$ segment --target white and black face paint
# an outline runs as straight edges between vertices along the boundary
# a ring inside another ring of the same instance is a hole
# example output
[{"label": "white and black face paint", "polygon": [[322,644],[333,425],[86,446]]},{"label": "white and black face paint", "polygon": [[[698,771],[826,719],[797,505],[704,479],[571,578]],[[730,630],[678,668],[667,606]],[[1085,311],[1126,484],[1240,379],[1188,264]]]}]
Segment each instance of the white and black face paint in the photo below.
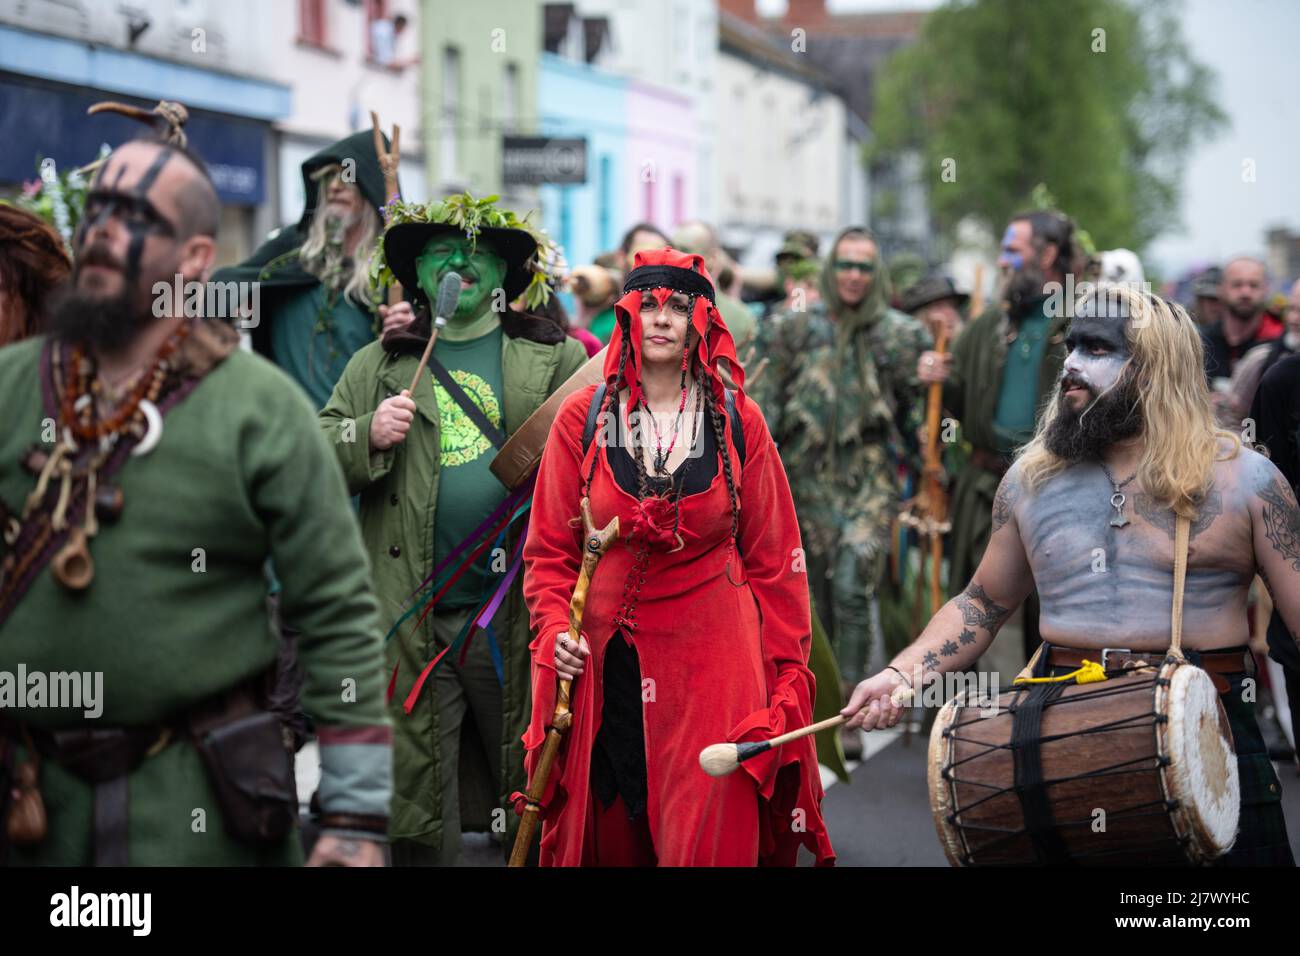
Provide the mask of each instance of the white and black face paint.
[{"label": "white and black face paint", "polygon": [[1073,386],[1082,386],[1088,389],[1093,399],[1115,385],[1132,355],[1125,334],[1127,311],[1123,304],[1104,299],[1099,309],[1097,296],[1091,296],[1079,302],[1065,340],[1068,352],[1063,365],[1061,380],[1062,392]]}]

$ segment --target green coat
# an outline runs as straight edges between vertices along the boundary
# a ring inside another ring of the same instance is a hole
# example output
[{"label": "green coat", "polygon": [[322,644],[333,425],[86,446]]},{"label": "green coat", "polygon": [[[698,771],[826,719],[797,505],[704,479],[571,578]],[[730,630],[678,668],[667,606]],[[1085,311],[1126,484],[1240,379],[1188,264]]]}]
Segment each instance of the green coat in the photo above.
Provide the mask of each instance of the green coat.
[{"label": "green coat", "polygon": [[[351,494],[359,494],[362,536],[373,570],[382,626],[386,631],[402,613],[414,588],[432,572],[440,455],[439,414],[433,390],[427,383],[413,395],[419,413],[406,440],[395,448],[371,455],[368,430],[375,410],[385,398],[408,388],[419,361],[418,351],[389,352],[377,341],[355,353],[320,417],[320,425],[335,450]],[[394,788],[390,819],[390,837],[411,840],[440,850],[442,834],[437,712],[434,681],[428,681],[409,716],[401,708],[419,673],[432,658],[433,632],[431,616],[413,636],[409,623],[388,641],[385,651],[388,673],[399,668],[389,710],[394,727]],[[539,320],[503,318],[503,426],[511,435],[546,398],[588,359],[580,343]],[[503,738],[500,743],[502,780],[471,782],[485,786],[505,813],[512,833],[517,820],[508,796],[526,785],[521,738],[530,718],[531,633],[519,576],[495,619],[503,667]]]},{"label": "green coat", "polygon": [[[0,628],[0,670],[102,672],[102,716],[87,721],[79,710],[33,710],[20,716],[43,728],[134,726],[172,718],[188,707],[265,670],[275,660],[280,642],[267,613],[265,563],[273,557],[282,583],[281,612],[301,632],[297,652],[305,675],[301,704],[319,727],[366,727],[386,724],[378,627],[368,568],[344,488],[315,424],[315,413],[295,383],[269,362],[237,348],[165,416],[161,441],[148,455],[130,458],[110,480],[124,491],[124,510],[116,523],[103,523],[90,545],[96,576],[85,593],[69,592],[45,568]],[[129,862],[133,865],[240,865],[301,863],[301,846],[296,832],[272,848],[256,849],[227,837],[214,791],[195,748],[178,740],[142,762],[129,776]],[[17,463],[26,450],[41,441],[43,412],[37,366],[43,339],[32,339],[0,350],[0,393],[5,396],[6,427],[0,430],[0,496],[13,511],[20,508],[37,480]],[[81,866],[92,860],[92,786],[47,759],[40,773],[51,833],[41,846],[15,853],[15,862]],[[325,791],[372,791],[379,805],[341,803],[324,809],[380,812],[387,802],[388,749],[356,744],[322,748]],[[355,681],[355,700],[339,692]]]},{"label": "green coat", "polygon": [[[1009,457],[1016,450],[1000,448],[993,428],[1011,329],[1009,318],[996,304],[987,309],[964,329],[954,343],[952,371],[944,387],[944,408],[961,422],[963,435],[975,449],[999,452]],[[981,559],[991,533],[991,510],[999,479],[989,471],[969,465],[956,475],[949,510],[953,522],[949,591],[954,594],[965,588]],[[1059,378],[1066,353],[1064,338],[1069,317],[1057,316],[1049,323],[1046,347],[1037,385],[1036,406],[1041,409]]]}]

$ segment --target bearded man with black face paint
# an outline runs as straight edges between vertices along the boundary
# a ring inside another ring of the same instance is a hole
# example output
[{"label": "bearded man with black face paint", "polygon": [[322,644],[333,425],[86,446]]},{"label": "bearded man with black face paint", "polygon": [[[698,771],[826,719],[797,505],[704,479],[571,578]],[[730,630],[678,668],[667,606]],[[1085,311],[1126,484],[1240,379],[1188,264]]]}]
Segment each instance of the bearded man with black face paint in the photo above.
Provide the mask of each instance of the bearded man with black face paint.
[{"label": "bearded man with black face paint", "polygon": [[11,830],[0,823],[0,862],[61,865],[282,865],[302,862],[291,760],[277,715],[268,712],[265,689],[279,649],[268,619],[264,566],[274,557],[283,586],[280,610],[302,630],[299,655],[306,675],[303,706],[315,719],[321,745],[323,829],[313,863],[379,865],[390,791],[390,742],[383,710],[380,642],[366,558],[341,477],[302,391],[270,363],[240,348],[230,323],[185,316],[182,302],[153,298],[155,283],[202,282],[211,268],[220,205],[201,160],[180,147],[133,140],[111,154],[92,183],[76,245],[71,291],[54,307],[50,332],[0,350],[0,389],[7,415],[0,452],[0,673],[100,673],[103,691],[96,715],[27,698],[24,706],[0,694],[0,814],[22,820],[39,799],[49,824]]},{"label": "bearded man with black face paint", "polygon": [[[1241,814],[1236,844],[1220,861],[1226,865],[1292,865],[1278,783],[1255,717],[1253,695],[1244,691],[1248,635],[1247,594],[1256,573],[1267,582],[1283,620],[1294,634],[1300,626],[1300,513],[1293,490],[1273,464],[1215,425],[1203,371],[1204,354],[1198,329],[1182,308],[1129,288],[1108,287],[1077,303],[1067,336],[1063,372],[1033,438],[1001,481],[991,511],[993,533],[979,567],[964,590],[937,613],[920,637],[883,671],[859,685],[844,712],[868,729],[895,724],[902,711],[890,701],[891,692],[911,675],[967,669],[990,645],[1010,614],[1036,586],[1040,598],[1043,648],[1034,676],[1058,676],[1076,668],[1081,655],[1122,667],[1124,656],[1161,657],[1170,645],[1176,517],[1190,519],[1190,540],[1182,614],[1182,646],[1190,662],[1209,672],[1231,725],[1241,791]],[[1097,573],[1098,554],[1105,555],[1105,573]]]},{"label": "bearded man with black face paint", "polygon": [[[1012,217],[1004,233],[999,260],[1002,290],[986,310],[967,325],[945,357],[929,351],[921,356],[917,369],[922,383],[943,382],[944,411],[960,421],[964,436],[973,446],[969,465],[955,476],[949,511],[953,526],[950,541],[950,593],[955,593],[977,568],[992,531],[988,516],[998,484],[1016,450],[1033,436],[1038,411],[1061,375],[1068,310],[1060,294],[1051,297],[1051,292],[1064,286],[1068,275],[1081,276],[1084,258],[1075,239],[1073,222],[1057,212],[1039,209]],[[1018,668],[1013,659],[1032,650],[1037,641],[1037,605],[1032,595],[1025,607],[1023,648],[999,650],[998,670]]]}]

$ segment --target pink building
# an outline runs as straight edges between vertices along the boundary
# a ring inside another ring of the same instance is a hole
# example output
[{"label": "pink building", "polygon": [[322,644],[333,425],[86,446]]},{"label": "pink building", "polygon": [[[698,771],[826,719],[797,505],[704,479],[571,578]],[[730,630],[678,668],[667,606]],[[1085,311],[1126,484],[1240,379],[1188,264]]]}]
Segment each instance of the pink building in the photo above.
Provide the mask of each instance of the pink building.
[{"label": "pink building", "polygon": [[660,87],[631,79],[626,92],[627,139],[623,177],[623,210],[628,222],[647,221],[669,231],[697,214],[692,199],[696,196],[699,152],[694,127],[694,115],[691,99]]}]

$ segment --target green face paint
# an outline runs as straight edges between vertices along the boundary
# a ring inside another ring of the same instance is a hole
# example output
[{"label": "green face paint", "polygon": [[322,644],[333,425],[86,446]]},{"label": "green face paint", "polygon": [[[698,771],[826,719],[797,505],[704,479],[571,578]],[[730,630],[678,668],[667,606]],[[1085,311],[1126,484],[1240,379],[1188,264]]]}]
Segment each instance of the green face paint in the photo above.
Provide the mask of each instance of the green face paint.
[{"label": "green face paint", "polygon": [[[459,235],[434,236],[425,246],[415,263],[419,285],[431,304],[437,302],[439,285],[446,274],[453,271],[458,273],[468,285],[462,287],[454,315],[447,317],[450,324],[465,325],[491,311],[498,289],[502,288],[506,272],[506,264],[489,240],[479,238],[476,249],[469,239]],[[506,305],[503,293],[500,301],[503,309]]]}]

